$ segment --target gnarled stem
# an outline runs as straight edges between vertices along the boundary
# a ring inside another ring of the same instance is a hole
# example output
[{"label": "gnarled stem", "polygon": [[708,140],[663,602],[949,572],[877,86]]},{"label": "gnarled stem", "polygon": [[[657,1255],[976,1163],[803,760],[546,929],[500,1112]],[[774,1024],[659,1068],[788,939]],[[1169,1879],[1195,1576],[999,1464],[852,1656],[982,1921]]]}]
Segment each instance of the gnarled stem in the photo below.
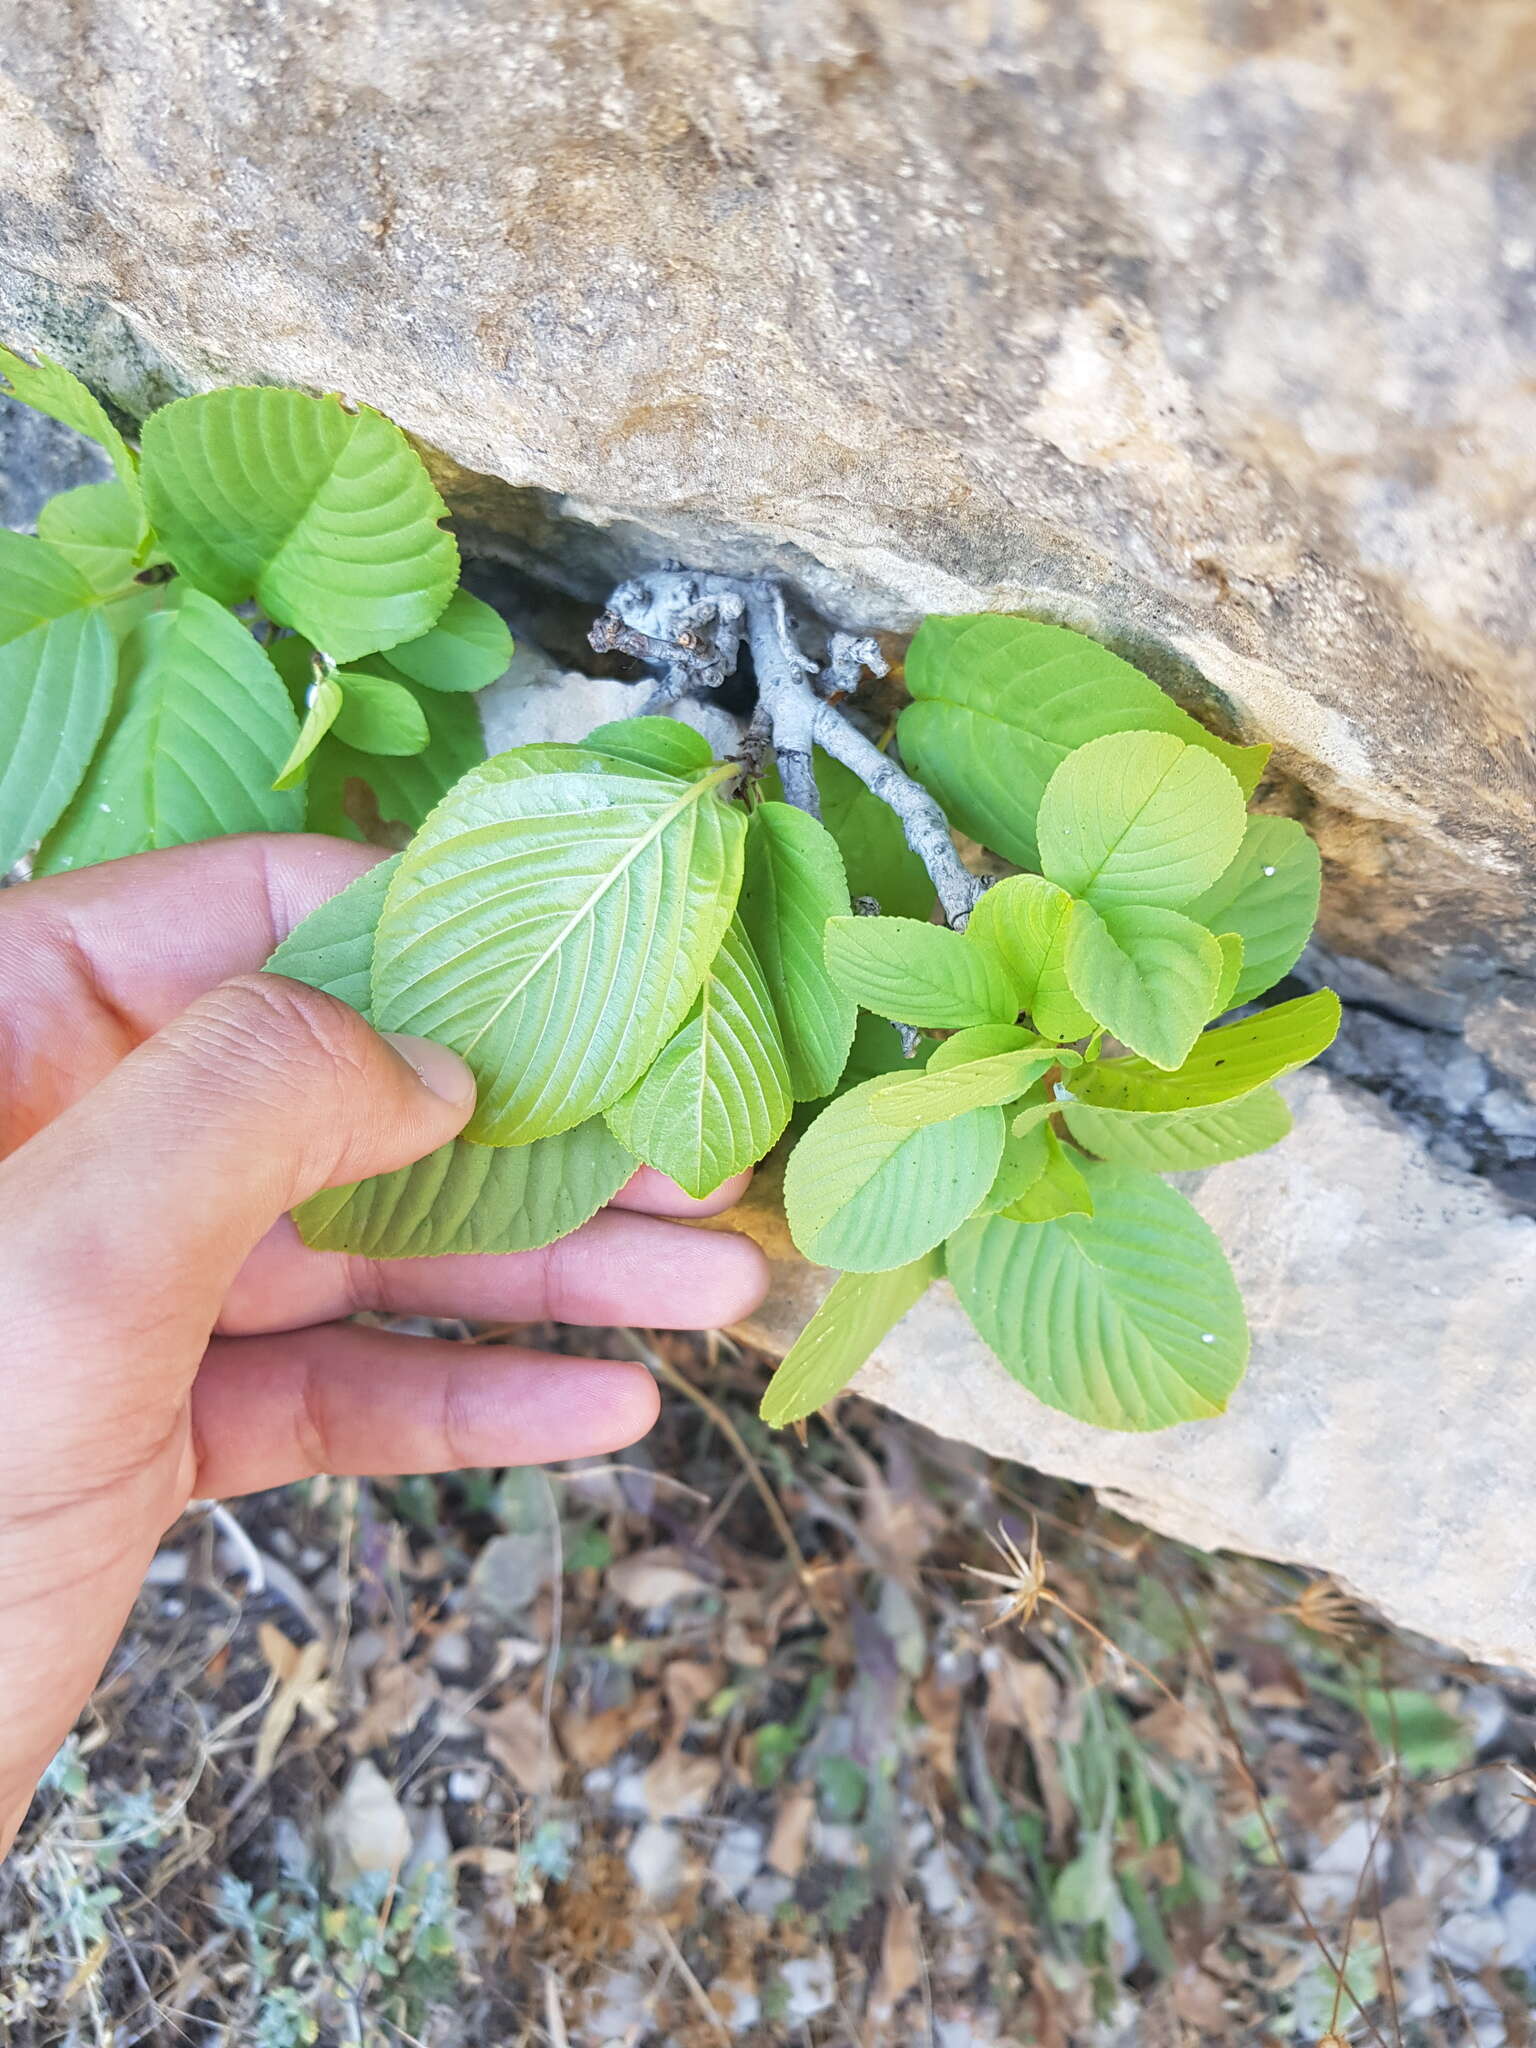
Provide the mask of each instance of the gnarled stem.
[{"label": "gnarled stem", "polygon": [[790,620],[783,585],[773,578],[738,578],[668,566],[620,585],[589,637],[599,652],[614,648],[636,655],[661,672],[646,709],[716,688],[734,671],[743,639],[750,650],[759,696],[748,737],[748,752],[757,754],[770,735],[786,800],[819,818],[820,804],[812,767],[812,748],[818,744],[859,778],[900,820],[906,840],[928,871],[945,915],[952,927],[963,927],[984,885],[964,868],[939,805],[836,708],[837,701],[856,693],[862,671],[886,672],[876,642],[843,633],[831,634],[823,668],[801,649]]}]

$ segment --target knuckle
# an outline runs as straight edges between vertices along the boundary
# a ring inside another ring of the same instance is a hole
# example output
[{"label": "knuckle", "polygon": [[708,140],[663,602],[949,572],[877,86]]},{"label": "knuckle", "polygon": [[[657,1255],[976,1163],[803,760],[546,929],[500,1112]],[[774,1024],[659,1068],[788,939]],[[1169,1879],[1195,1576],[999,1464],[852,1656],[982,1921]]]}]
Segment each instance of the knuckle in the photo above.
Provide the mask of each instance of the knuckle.
[{"label": "knuckle", "polygon": [[248,1071],[252,1067],[342,1085],[365,1075],[369,1065],[369,1031],[356,1012],[338,999],[285,977],[260,973],[234,978],[210,993],[197,1007],[194,1028],[202,1051],[213,1056],[214,1063]]}]

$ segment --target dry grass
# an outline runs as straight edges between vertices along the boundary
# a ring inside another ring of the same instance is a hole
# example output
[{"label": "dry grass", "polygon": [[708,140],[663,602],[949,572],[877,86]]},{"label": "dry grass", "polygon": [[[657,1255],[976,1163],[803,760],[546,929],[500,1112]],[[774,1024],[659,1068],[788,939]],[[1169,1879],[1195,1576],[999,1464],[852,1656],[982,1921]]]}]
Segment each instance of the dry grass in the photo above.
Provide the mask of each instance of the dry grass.
[{"label": "dry grass", "polygon": [[943,1444],[850,1400],[802,1446],[755,1423],[763,1366],[715,1340],[644,1338],[672,1394],[657,1436],[623,1460],[555,1471],[297,1489],[240,1505],[267,1581],[252,1595],[208,1522],[175,1531],[99,1697],[49,1781],[0,1892],[0,2013],[9,2043],[432,2043],[880,2048],[880,2044],[1179,2044],[1528,2042],[1526,1983],[1506,1966],[1536,1874],[1536,1819],[1516,1770],[1532,1768],[1533,1699],[1382,1632],[1331,1588],[1251,1563],[1209,1560],[1131,1528],[1076,1491]]}]

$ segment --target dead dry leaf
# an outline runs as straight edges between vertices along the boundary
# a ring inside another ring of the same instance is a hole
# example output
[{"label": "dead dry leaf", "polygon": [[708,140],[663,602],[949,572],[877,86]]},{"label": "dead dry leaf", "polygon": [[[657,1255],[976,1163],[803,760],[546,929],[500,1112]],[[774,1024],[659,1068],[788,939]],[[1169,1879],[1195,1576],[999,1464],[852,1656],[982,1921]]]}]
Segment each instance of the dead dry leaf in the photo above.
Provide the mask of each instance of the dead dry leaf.
[{"label": "dead dry leaf", "polygon": [[376,1667],[370,1678],[368,1706],[346,1732],[346,1741],[354,1756],[392,1742],[410,1733],[440,1695],[440,1688],[431,1674],[409,1663],[389,1662]]},{"label": "dead dry leaf", "polygon": [[392,1787],[373,1763],[365,1757],[351,1768],[340,1799],[324,1819],[324,1832],[330,1856],[333,1880],[342,1893],[362,1874],[383,1872],[395,1878],[412,1849],[412,1834],[409,1821]]},{"label": "dead dry leaf", "polygon": [[804,1864],[811,1826],[815,1816],[815,1797],[809,1790],[801,1788],[791,1792],[780,1804],[765,1853],[765,1862],[770,1869],[785,1877],[796,1878]]},{"label": "dead dry leaf", "polygon": [[642,1774],[647,1815],[653,1820],[697,1816],[706,1811],[721,1781],[722,1763],[718,1756],[689,1754],[675,1748],[668,1748]]},{"label": "dead dry leaf", "polygon": [[674,1546],[659,1546],[616,1561],[606,1572],[606,1584],[623,1602],[642,1612],[685,1600],[695,1599],[716,1590],[710,1580],[702,1576]]},{"label": "dead dry leaf", "polygon": [[921,1982],[922,1968],[919,1909],[914,1901],[899,1897],[892,1900],[887,1912],[882,1942],[879,1970],[871,1996],[869,2015],[879,2023],[887,2020],[904,1997]]},{"label": "dead dry leaf", "polygon": [[1023,1732],[1031,1754],[1046,1810],[1051,1847],[1059,1849],[1068,1839],[1076,1816],[1060,1774],[1057,1745],[1061,1724],[1061,1687],[1044,1663],[1017,1657],[999,1648],[988,1653],[986,1664],[988,1678],[987,1715],[992,1724],[1013,1727]]},{"label": "dead dry leaf", "polygon": [[552,1732],[534,1701],[518,1695],[491,1712],[474,1717],[483,1734],[487,1752],[520,1790],[534,1797],[555,1790],[564,1767]]},{"label": "dead dry leaf", "polygon": [[296,1645],[275,1625],[263,1622],[258,1629],[258,1644],[277,1685],[265,1711],[254,1751],[252,1781],[259,1784],[267,1779],[301,1708],[321,1735],[335,1727],[331,1683],[326,1674],[327,1644],[318,1638],[302,1646]]},{"label": "dead dry leaf", "polygon": [[560,1716],[557,1723],[562,1749],[583,1772],[607,1765],[632,1738],[653,1726],[660,1714],[660,1701],[654,1688],[637,1693],[632,1701],[591,1715],[574,1709]]}]

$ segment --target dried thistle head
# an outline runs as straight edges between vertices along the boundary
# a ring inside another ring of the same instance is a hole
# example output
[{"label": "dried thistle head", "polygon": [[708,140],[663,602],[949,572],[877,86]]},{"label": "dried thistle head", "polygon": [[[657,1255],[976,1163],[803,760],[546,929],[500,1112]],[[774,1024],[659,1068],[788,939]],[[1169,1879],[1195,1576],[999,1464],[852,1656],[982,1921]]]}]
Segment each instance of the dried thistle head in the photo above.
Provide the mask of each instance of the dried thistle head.
[{"label": "dried thistle head", "polygon": [[1295,1601],[1279,1609],[1280,1613],[1295,1619],[1311,1632],[1337,1641],[1348,1641],[1358,1638],[1364,1631],[1364,1619],[1357,1604],[1331,1579],[1321,1578],[1307,1583]]},{"label": "dried thistle head", "polygon": [[1001,1588],[1001,1592],[966,1604],[992,1607],[998,1610],[983,1626],[989,1630],[1014,1620],[1025,1626],[1032,1622],[1041,1605],[1056,1598],[1047,1585],[1038,1532],[1038,1522],[1032,1516],[1030,1546],[1027,1555],[1006,1527],[1000,1527],[991,1540],[1007,1569],[1000,1572],[965,1564],[967,1574]]}]

